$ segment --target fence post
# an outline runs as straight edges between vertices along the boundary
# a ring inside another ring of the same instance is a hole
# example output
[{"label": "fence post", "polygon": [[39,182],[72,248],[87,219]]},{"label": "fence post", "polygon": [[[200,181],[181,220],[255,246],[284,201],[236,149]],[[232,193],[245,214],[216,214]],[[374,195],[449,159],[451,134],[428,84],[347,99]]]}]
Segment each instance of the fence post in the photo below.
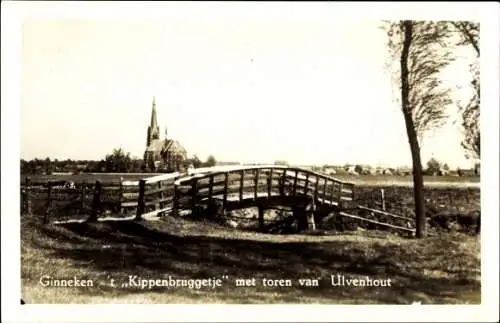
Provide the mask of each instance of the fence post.
[{"label": "fence post", "polygon": [[174,193],[173,202],[172,213],[171,211],[172,216],[178,216],[179,214],[179,204],[180,194],[177,185],[174,184]]},{"label": "fence post", "polygon": [[24,199],[24,211],[26,215],[31,215],[32,213],[32,207],[30,194],[31,188],[31,179],[28,175],[25,179],[25,183],[24,196],[23,201]]},{"label": "fence post", "polygon": [[228,187],[229,173],[227,172],[225,172],[224,186],[223,199],[222,207],[223,207],[222,211],[223,213],[226,208],[227,200],[228,191]]},{"label": "fence post", "polygon": [[213,190],[214,176],[212,175],[210,175],[209,182],[209,192],[208,197],[209,201],[212,200],[213,194]]},{"label": "fence post", "polygon": [[124,191],[123,178],[120,178],[119,191],[119,213],[122,214],[123,212],[122,204],[123,202]]},{"label": "fence post", "polygon": [[142,220],[142,214],[144,214],[145,210],[145,188],[146,180],[142,179],[139,182],[139,195],[138,200],[137,211],[136,215],[135,220]]},{"label": "fence post", "polygon": [[50,181],[48,184],[48,189],[47,196],[46,207],[43,222],[44,224],[48,224],[49,222],[49,218],[51,211],[51,206],[52,202],[51,199],[52,188],[52,184]]},{"label": "fence post", "polygon": [[244,170],[241,170],[240,173],[240,179],[239,196],[239,201],[242,201],[243,199],[244,183]]},{"label": "fence post", "polygon": [[192,216],[196,215],[197,198],[198,190],[198,179],[196,178],[194,178],[192,182],[191,193],[191,214]]},{"label": "fence post", "polygon": [[93,196],[92,207],[91,214],[87,221],[88,222],[97,222],[98,217],[98,213],[100,213],[101,207],[101,200],[102,182],[98,179],[95,184]]},{"label": "fence post", "polygon": [[382,206],[382,210],[385,211],[386,211],[385,200],[385,192],[383,188],[382,187],[381,192]]},{"label": "fence post", "polygon": [[86,191],[86,182],[85,180],[82,184],[81,193],[80,210],[80,214],[83,214],[84,212],[84,207]]},{"label": "fence post", "polygon": [[[158,184],[158,188],[160,191],[159,196],[160,194],[159,208],[160,210],[164,208],[165,204],[165,202],[163,202],[164,198],[164,191],[162,189],[162,181],[159,181]],[[159,217],[163,216],[165,213],[166,212],[162,211],[157,214],[158,218]]]}]

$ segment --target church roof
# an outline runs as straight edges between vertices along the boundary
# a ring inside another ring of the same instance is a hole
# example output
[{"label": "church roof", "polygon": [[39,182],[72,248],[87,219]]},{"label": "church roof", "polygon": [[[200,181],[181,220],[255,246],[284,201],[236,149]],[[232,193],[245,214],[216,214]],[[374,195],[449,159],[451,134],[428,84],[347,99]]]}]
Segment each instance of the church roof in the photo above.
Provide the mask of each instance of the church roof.
[{"label": "church roof", "polygon": [[164,146],[164,141],[159,139],[154,139],[156,140],[152,140],[150,144],[146,149],[147,152],[161,152]]},{"label": "church roof", "polygon": [[164,151],[168,151],[172,153],[175,153],[180,155],[187,156],[187,152],[186,150],[178,141],[174,140],[166,139],[165,142]]}]

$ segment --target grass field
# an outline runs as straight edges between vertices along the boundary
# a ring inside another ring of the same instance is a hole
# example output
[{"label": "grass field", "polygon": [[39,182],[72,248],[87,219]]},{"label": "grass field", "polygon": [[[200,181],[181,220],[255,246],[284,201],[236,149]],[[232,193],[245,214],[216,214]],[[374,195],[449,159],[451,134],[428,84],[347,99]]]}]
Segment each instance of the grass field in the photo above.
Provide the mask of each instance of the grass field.
[{"label": "grass field", "polygon": [[[160,221],[115,221],[92,224],[71,223],[43,226],[29,217],[23,217],[21,230],[22,282],[22,296],[27,303],[311,303],[350,304],[407,304],[418,300],[424,304],[480,304],[480,251],[479,238],[458,233],[444,234],[420,240],[405,239],[379,232],[369,231],[327,236],[297,235],[270,235],[239,231],[214,224],[167,217]],[[193,289],[187,287],[142,289],[134,287],[122,287],[120,283],[129,281],[129,274],[149,279],[168,279],[169,275],[176,279],[219,278],[225,276],[221,287]],[[365,277],[391,279],[391,287],[365,287],[331,286],[331,275],[343,275],[348,278]],[[44,287],[38,282],[43,274],[61,279],[74,277],[93,280],[94,287]],[[263,279],[290,279],[293,285],[289,287],[266,287],[261,284]],[[300,278],[318,278],[318,287],[302,287],[297,283]],[[256,279],[256,287],[235,287],[235,279]],[[114,278],[115,288],[110,285],[110,278]]]},{"label": "grass field", "polygon": [[[27,303],[317,303],[344,304],[406,304],[419,301],[425,304],[480,304],[480,237],[470,233],[473,223],[468,220],[480,216],[479,178],[468,180],[456,177],[426,177],[425,197],[431,236],[421,240],[404,238],[385,232],[366,230],[347,231],[320,235],[306,234],[267,234],[238,230],[214,223],[167,216],[155,221],[109,221],[92,224],[88,223],[40,224],[41,213],[21,217],[22,295]],[[343,180],[351,180],[357,184],[356,197],[359,204],[381,208],[381,188],[384,189],[386,210],[413,218],[413,191],[410,184],[411,177],[382,176],[352,176]],[[137,275],[145,279],[182,279],[223,278],[222,286],[216,288],[158,287],[152,289],[120,286],[122,282],[128,282],[130,275]],[[99,178],[105,183],[117,183],[122,175],[127,181],[143,178],[144,174],[125,175],[101,174],[100,175],[40,176],[32,180],[66,179],[92,182]],[[391,279],[391,287],[366,287],[332,286],[331,275],[342,275],[347,278]],[[91,279],[94,283],[94,287],[43,287],[39,280],[45,274],[58,279]],[[262,279],[290,279],[292,286],[278,287],[263,286]],[[235,287],[236,279],[253,279],[256,284],[252,287]],[[300,286],[299,279],[317,279],[318,287]],[[79,205],[77,193],[72,204]],[[64,216],[74,217],[67,210]],[[112,277],[116,286],[110,286]]]},{"label": "grass field", "polygon": [[[121,176],[126,180],[136,180],[153,176],[158,174],[121,174],[104,173],[100,174],[59,175],[29,175],[33,182],[55,180],[68,180],[76,182],[87,182],[92,183],[99,179],[104,183],[119,183]],[[412,176],[381,175],[376,176],[372,175],[362,175],[358,176],[348,175],[334,175],[333,177],[346,181],[350,181],[359,186],[412,186]],[[479,187],[480,181],[480,176],[463,177],[451,176],[424,176],[424,182],[426,186],[453,187]],[[24,182],[25,175],[21,175],[21,182]]]}]

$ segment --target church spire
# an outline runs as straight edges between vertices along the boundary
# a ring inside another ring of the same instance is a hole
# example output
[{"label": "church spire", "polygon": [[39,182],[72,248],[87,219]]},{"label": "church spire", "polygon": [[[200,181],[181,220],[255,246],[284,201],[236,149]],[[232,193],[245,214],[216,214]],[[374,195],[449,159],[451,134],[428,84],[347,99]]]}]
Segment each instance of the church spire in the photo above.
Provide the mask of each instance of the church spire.
[{"label": "church spire", "polygon": [[151,121],[150,127],[153,129],[155,129],[157,126],[158,128],[157,121],[156,106],[155,101],[155,97],[153,96],[152,110]]},{"label": "church spire", "polygon": [[153,97],[151,120],[150,126],[148,127],[147,134],[147,147],[150,147],[149,146],[153,140],[157,140],[160,139],[160,133],[158,124],[157,119],[156,106],[155,101],[155,97]]}]

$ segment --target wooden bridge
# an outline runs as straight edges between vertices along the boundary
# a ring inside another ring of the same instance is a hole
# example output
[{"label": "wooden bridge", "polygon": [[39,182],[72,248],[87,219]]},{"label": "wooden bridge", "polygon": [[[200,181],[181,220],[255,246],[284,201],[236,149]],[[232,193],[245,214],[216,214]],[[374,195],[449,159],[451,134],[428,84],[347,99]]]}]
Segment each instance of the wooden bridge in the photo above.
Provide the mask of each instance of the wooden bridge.
[{"label": "wooden bridge", "polygon": [[[263,226],[265,209],[285,206],[291,208],[299,230],[315,228],[315,220],[336,214],[346,218],[367,222],[371,225],[389,227],[412,233],[414,230],[404,226],[405,221],[413,220],[377,210],[363,210],[388,218],[399,221],[397,226],[345,212],[354,209],[358,211],[364,207],[357,205],[355,197],[355,185],[323,174],[300,168],[272,165],[266,166],[220,166],[190,170],[188,173],[176,173],[164,174],[135,181],[120,181],[119,187],[103,187],[101,182],[97,181],[93,191],[91,213],[87,221],[97,221],[102,212],[103,194],[110,190],[119,190],[119,199],[120,213],[134,212],[137,220],[147,217],[169,214],[179,216],[190,214],[195,216],[201,212],[212,217],[224,216],[226,211],[251,207],[258,207],[259,226]],[[51,188],[49,184],[47,206],[51,204]],[[24,194],[28,196],[29,185],[24,186],[28,188]],[[82,206],[84,200],[82,192]]]},{"label": "wooden bridge", "polygon": [[[195,214],[201,211],[211,213],[215,216],[222,215],[227,211],[255,206],[259,208],[259,221],[261,223],[265,209],[275,206],[291,206],[297,217],[305,219],[307,210],[309,210],[309,227],[314,226],[312,213],[318,209],[341,210],[353,205],[354,199],[354,184],[342,181],[322,174],[299,168],[274,166],[237,166],[202,168],[193,170],[188,174],[175,173],[156,176],[138,181],[139,191],[128,193],[124,191],[122,207],[130,207],[137,208],[136,218],[140,219],[144,216],[169,213],[174,215]],[[127,183],[135,187],[136,182]]]}]

